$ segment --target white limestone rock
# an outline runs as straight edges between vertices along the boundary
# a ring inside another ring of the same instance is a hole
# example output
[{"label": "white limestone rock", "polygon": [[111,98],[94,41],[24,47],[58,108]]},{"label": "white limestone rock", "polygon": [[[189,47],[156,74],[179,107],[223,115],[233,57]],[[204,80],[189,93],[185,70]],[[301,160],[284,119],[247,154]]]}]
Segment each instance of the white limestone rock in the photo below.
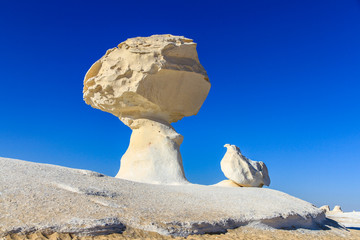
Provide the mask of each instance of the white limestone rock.
[{"label": "white limestone rock", "polygon": [[324,211],[326,213],[330,211],[330,209],[329,205],[323,205],[325,206],[321,206],[320,209]]},{"label": "white limestone rock", "polygon": [[139,182],[144,182],[156,184],[183,184],[188,183],[185,177],[181,156],[179,148],[183,140],[183,136],[179,134],[168,124],[144,119],[138,119],[133,121],[130,126],[133,131],[130,139],[130,143],[128,148],[121,160],[121,167],[116,177]]},{"label": "white limestone rock", "polygon": [[210,89],[210,83],[206,72],[199,61],[196,49],[196,44],[190,39],[180,36],[167,35],[131,38],[120,44],[115,48],[108,50],[104,56],[92,65],[85,76],[83,94],[85,102],[93,107],[110,113],[116,116],[133,130],[129,147],[121,160],[120,169],[116,177],[139,182],[165,184],[180,184],[187,183],[183,169],[181,155],[179,149],[183,137],[172,128],[170,123],[178,121],[184,117],[197,114],[207,96]]},{"label": "white limestone rock", "polygon": [[226,147],[227,151],[220,163],[221,165],[221,169],[226,177],[233,181],[239,185],[245,187],[261,187],[264,185],[269,186],[270,182],[268,171],[266,165],[262,162],[253,161],[249,159],[242,155],[240,150],[236,145],[225,144],[224,147]]},{"label": "white limestone rock", "polygon": [[186,37],[167,34],[165,35],[155,35],[148,37],[138,37],[129,39],[121,43],[116,47],[108,50],[105,55],[92,65],[85,76],[83,93],[85,102],[93,107],[113,114],[121,119],[126,118],[134,119],[141,118],[161,119],[169,123],[178,121],[185,116],[196,115],[207,96],[210,89],[210,83],[206,72],[199,61],[196,49],[196,43]]}]

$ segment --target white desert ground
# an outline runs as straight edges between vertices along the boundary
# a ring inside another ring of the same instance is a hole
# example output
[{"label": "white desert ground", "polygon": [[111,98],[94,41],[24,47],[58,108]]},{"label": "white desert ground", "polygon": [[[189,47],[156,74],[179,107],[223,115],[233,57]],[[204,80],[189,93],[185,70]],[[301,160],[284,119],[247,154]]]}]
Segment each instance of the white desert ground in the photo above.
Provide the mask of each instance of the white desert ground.
[{"label": "white desert ground", "polygon": [[326,216],[336,221],[326,219],[323,211],[309,203],[278,191],[265,188],[260,188],[203,186],[194,184],[182,185],[162,185],[138,183],[106,176],[95,172],[5,158],[0,158],[0,239],[196,239],[360,239],[360,213],[331,213]]}]

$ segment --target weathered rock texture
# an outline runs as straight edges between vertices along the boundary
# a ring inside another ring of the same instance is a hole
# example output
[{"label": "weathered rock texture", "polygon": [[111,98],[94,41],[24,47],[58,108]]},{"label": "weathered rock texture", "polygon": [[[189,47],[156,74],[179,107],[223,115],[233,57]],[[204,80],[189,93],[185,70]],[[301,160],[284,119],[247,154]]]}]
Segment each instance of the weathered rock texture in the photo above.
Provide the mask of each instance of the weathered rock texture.
[{"label": "weathered rock texture", "polygon": [[84,81],[84,101],[93,107],[111,113],[120,118],[136,119],[140,118],[161,119],[169,123],[178,121],[185,116],[196,115],[207,96],[210,89],[210,85],[206,71],[199,62],[195,43],[190,39],[181,36],[163,35],[154,35],[150,37],[140,37],[128,39],[116,48],[109,49],[103,57],[93,64],[86,74]]},{"label": "weathered rock texture", "polygon": [[325,218],[324,212],[309,203],[281,192],[264,188],[228,188],[188,184],[184,185],[160,185],[139,183],[106,176],[99,173],[45,164],[32,163],[19,160],[0,158],[0,237],[10,233],[23,233],[36,231],[87,234],[104,234],[124,231],[125,227],[130,227],[159,233],[164,235],[185,236],[190,234],[219,233],[234,228],[246,225],[280,228],[290,228],[299,227],[312,229],[320,227],[324,224]]},{"label": "weathered rock texture", "polygon": [[151,183],[181,184],[187,181],[184,173],[179,147],[182,141],[182,136],[176,132],[170,125],[186,116],[196,115],[207,96],[210,89],[210,85],[207,74],[199,61],[196,49],[196,44],[190,39],[181,36],[163,35],[154,35],[150,37],[140,37],[129,39],[112,49],[108,50],[104,56],[92,65],[84,78],[84,98],[85,102],[95,108],[111,113],[116,116],[133,130],[130,146],[121,160],[121,166],[117,177],[130,180]]},{"label": "weathered rock texture", "polygon": [[226,153],[221,161],[221,169],[226,177],[233,181],[239,185],[245,187],[261,187],[264,185],[269,186],[270,182],[268,171],[266,165],[262,162],[253,161],[249,159],[242,155],[240,149],[234,145],[227,144],[223,145],[228,149]]}]

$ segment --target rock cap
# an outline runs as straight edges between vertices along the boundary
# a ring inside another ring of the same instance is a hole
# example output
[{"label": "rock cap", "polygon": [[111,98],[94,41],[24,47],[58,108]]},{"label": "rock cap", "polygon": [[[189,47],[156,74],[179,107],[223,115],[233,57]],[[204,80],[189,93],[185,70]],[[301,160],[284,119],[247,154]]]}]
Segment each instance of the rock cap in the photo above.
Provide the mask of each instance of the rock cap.
[{"label": "rock cap", "polygon": [[86,74],[84,81],[83,95],[85,102],[93,107],[110,113],[118,117],[127,124],[128,119],[136,119],[140,118],[159,119],[169,123],[178,121],[184,117],[196,114],[205,100],[210,89],[210,83],[206,72],[199,61],[196,49],[196,44],[191,39],[180,36],[166,35],[153,35],[149,37],[139,37],[127,39],[116,47],[108,50],[105,55],[93,64]]}]

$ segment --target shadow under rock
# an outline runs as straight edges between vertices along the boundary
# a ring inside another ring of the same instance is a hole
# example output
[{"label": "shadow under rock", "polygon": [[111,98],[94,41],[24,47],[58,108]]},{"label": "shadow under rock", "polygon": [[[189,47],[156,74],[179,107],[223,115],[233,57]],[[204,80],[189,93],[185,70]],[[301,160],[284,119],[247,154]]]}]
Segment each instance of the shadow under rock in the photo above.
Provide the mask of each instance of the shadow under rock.
[{"label": "shadow under rock", "polygon": [[331,230],[333,228],[344,230],[348,231],[348,228],[347,228],[340,224],[336,221],[328,218],[327,217],[324,223],[325,224],[319,227],[323,230]]}]

